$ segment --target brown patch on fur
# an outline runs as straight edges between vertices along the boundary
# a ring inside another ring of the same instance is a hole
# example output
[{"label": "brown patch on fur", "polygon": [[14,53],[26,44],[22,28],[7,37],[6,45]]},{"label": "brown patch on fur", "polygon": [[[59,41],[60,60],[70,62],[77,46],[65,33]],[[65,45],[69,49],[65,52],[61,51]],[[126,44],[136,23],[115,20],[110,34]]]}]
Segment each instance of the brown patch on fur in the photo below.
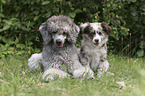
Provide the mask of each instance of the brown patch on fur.
[{"label": "brown patch on fur", "polygon": [[102,21],[101,26],[103,28],[103,32],[104,30],[108,36],[109,34],[110,36],[112,29],[110,26],[109,27],[107,23],[103,22]]}]

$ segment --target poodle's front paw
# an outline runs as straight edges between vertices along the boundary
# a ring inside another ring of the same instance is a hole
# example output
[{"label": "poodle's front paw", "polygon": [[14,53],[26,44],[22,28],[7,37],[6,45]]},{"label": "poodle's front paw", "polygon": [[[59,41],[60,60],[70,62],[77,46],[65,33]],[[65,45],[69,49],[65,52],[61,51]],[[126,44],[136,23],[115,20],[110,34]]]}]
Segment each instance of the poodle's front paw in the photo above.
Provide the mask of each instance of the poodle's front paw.
[{"label": "poodle's front paw", "polygon": [[43,75],[42,79],[45,81],[54,80],[55,79],[53,75],[51,74],[46,74],[48,75]]},{"label": "poodle's front paw", "polygon": [[42,57],[42,53],[37,54],[38,53],[33,54],[28,60],[28,65],[31,70],[38,68],[40,63],[41,63]]},{"label": "poodle's front paw", "polygon": [[53,68],[49,68],[51,69],[46,70],[43,75],[42,78],[44,81],[53,80],[59,77],[60,78],[64,78],[71,75],[69,75],[69,74],[61,70]]},{"label": "poodle's front paw", "polygon": [[83,68],[80,68],[74,71],[73,74],[74,78],[77,78],[82,79],[80,78],[85,79],[95,79],[94,74],[94,73],[90,68],[86,67],[81,67]]}]

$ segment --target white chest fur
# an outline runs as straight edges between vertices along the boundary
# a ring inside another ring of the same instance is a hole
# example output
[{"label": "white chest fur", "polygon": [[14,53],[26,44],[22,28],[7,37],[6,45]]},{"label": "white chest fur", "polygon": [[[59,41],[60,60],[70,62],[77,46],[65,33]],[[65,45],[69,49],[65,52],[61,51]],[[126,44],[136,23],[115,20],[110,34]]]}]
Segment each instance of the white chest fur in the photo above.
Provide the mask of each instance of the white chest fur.
[{"label": "white chest fur", "polygon": [[82,42],[84,46],[83,47],[84,52],[89,58],[89,63],[91,68],[95,70],[98,66],[99,65],[101,60],[104,60],[107,56],[107,50],[105,46],[103,47],[95,46],[92,42],[88,40],[89,41],[86,41]]}]

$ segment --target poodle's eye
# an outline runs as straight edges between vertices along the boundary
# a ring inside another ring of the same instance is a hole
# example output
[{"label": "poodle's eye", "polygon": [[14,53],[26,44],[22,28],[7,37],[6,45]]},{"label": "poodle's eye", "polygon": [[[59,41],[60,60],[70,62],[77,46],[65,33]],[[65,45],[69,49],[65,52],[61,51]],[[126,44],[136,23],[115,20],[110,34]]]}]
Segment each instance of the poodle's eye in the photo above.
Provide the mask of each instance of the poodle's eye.
[{"label": "poodle's eye", "polygon": [[58,32],[55,31],[53,32],[52,33],[52,34],[56,34]]},{"label": "poodle's eye", "polygon": [[63,35],[67,35],[67,33],[65,32],[63,32]]},{"label": "poodle's eye", "polygon": [[100,35],[102,35],[102,33],[100,32],[97,33]]}]

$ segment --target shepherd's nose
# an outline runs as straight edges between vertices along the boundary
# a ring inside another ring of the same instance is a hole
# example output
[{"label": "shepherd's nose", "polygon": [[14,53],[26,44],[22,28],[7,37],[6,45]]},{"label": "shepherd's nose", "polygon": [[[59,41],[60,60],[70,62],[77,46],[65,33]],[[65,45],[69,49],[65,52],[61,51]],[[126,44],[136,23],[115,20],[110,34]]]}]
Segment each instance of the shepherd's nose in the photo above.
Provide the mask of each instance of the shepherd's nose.
[{"label": "shepherd's nose", "polygon": [[61,44],[62,42],[59,38],[58,40],[57,38],[56,43]]},{"label": "shepherd's nose", "polygon": [[98,43],[100,41],[97,39],[95,39],[95,42]]}]

